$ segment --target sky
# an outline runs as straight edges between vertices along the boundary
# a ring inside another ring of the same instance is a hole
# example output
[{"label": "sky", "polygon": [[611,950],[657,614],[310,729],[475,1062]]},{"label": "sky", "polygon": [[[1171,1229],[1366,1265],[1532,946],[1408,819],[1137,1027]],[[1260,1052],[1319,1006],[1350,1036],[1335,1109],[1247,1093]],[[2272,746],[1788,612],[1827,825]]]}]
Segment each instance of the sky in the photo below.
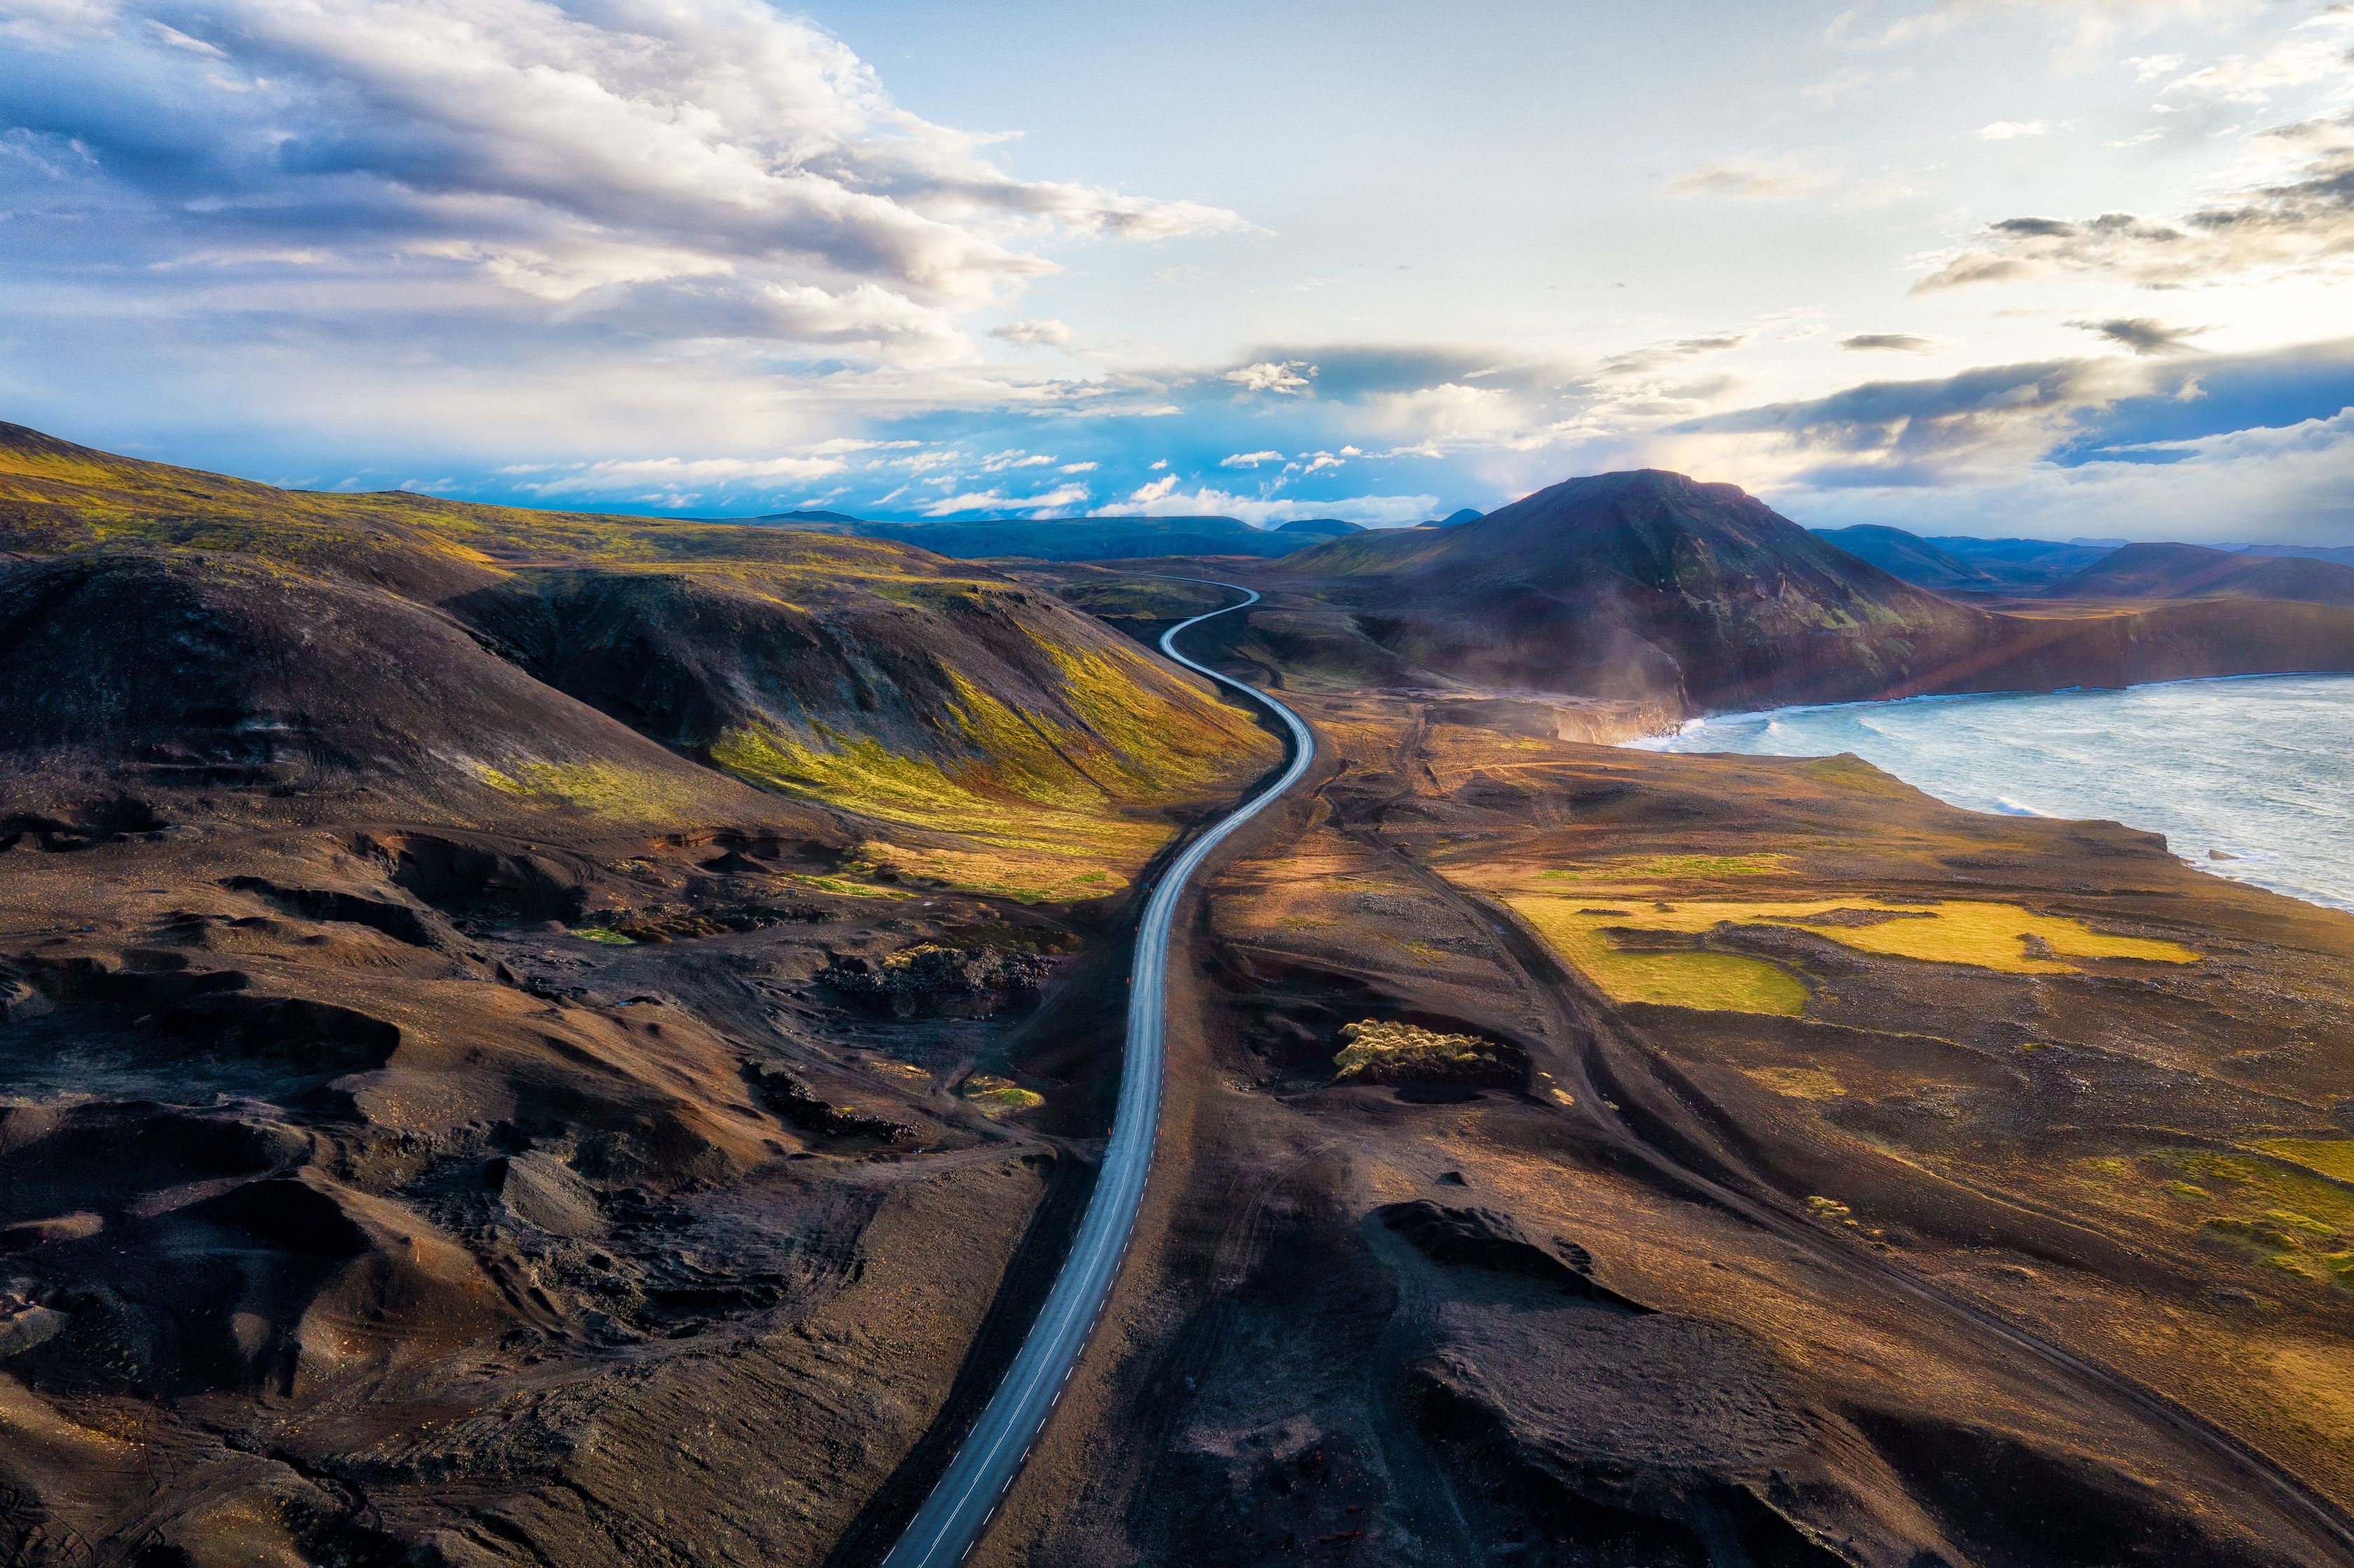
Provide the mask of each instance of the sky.
[{"label": "sky", "polygon": [[1202,0],[1154,8],[1056,0],[831,0],[800,10],[731,0],[0,0],[0,418],[96,447],[310,489],[395,489],[542,506],[716,516],[817,507],[877,517],[1196,514],[1406,524],[1592,472],[1651,465],[1743,485],[1809,527],[1883,523],[1925,533],[2354,545],[2354,5],[2237,0],[1654,0],[1641,6],[1561,0]]}]

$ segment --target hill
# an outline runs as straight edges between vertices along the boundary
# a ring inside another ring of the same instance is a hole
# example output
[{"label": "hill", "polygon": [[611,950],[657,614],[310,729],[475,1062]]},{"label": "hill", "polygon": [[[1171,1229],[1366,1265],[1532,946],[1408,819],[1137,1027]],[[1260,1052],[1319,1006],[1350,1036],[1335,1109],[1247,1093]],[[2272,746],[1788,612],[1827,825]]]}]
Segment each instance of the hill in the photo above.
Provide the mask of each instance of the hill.
[{"label": "hill", "polygon": [[[353,496],[290,491],[94,451],[13,426],[0,428],[0,551],[25,559],[0,571],[18,636],[50,653],[11,669],[15,727],[0,730],[30,777],[100,777],[113,769],[214,789],[213,810],[324,790],[364,789],[440,820],[477,821],[484,807],[576,809],[558,779],[620,811],[631,789],[650,789],[673,817],[692,800],[735,820],[795,815],[741,785],[847,813],[863,863],[954,885],[1058,898],[1115,893],[1171,833],[1168,809],[1219,790],[1274,759],[1274,744],[1235,709],[1058,599],[896,542],[780,528],[481,506],[399,493]],[[175,627],[174,680],[110,643],[122,624]],[[231,767],[246,768],[244,789],[217,793]]]},{"label": "hill", "polygon": [[[896,542],[772,527],[483,507],[425,497],[300,493],[108,454],[0,427],[0,1561],[562,1563],[823,1560],[1021,1318],[1019,1294],[1067,1242],[1093,1176],[1069,1150],[1108,1123],[1124,1015],[1123,890],[1181,825],[1271,764],[1275,742],[1199,682],[1048,594]],[[692,1473],[677,1463],[681,1431],[705,1433]]]},{"label": "hill", "polygon": [[1818,535],[1907,581],[1942,591],[2014,593],[2031,590],[2082,569],[2109,554],[2114,546],[2025,539],[1987,539],[1966,536],[1925,537],[1887,525],[1861,524],[1839,529],[1813,530]]},{"label": "hill", "polygon": [[1872,524],[1841,528],[1811,530],[1819,536],[1914,585],[1940,589],[1989,588],[1999,586],[1999,579],[1987,571],[1923,537],[1896,528]]},{"label": "hill", "polygon": [[1284,559],[1277,567],[1288,580],[1321,581],[1383,647],[1419,665],[1491,686],[1543,688],[1606,697],[1732,706],[1771,701],[1834,700],[1921,680],[1982,636],[1982,617],[1929,594],[1809,534],[1734,486],[1702,483],[1658,470],[1570,480],[1450,529],[1363,536],[1317,546]]},{"label": "hill", "polygon": [[[1257,640],[1246,652],[1292,678],[1338,686],[1465,683],[1629,702],[1656,715],[1963,691],[2039,689],[2274,671],[2354,669],[2354,615],[2340,606],[2229,599],[2117,615],[2105,606],[2007,615],[1946,599],[1794,524],[1736,487],[1647,470],[1569,481],[1455,528],[1374,533],[1327,543],[1268,564],[1262,579],[1287,595],[1251,618]],[[1890,528],[1860,541],[1914,570],[1952,576],[2009,558],[2009,567],[2110,553],[2108,546],[1994,540],[1990,555],[1968,556]],[[2336,570],[2328,563],[2227,557],[2260,587],[2267,575]]]},{"label": "hill", "polygon": [[2247,598],[2354,607],[2354,567],[2326,559],[2237,553],[2183,544],[2137,544],[2125,546],[2090,567],[2041,590],[2045,597],[2058,599],[2165,599]]}]

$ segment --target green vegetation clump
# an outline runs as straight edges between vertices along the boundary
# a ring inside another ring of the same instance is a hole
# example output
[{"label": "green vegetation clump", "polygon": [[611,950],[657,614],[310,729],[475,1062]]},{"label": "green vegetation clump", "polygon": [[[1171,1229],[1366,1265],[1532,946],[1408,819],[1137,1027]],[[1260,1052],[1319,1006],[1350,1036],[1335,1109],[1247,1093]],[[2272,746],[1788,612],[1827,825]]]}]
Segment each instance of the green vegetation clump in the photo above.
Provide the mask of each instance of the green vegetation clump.
[{"label": "green vegetation clump", "polygon": [[1509,899],[1507,903],[1613,1001],[1797,1017],[1804,1013],[1808,991],[1799,980],[1776,964],[1748,956],[1702,950],[1662,951],[1634,949],[1621,946],[1619,932],[1663,928],[1649,917],[1617,909],[1581,908],[1561,898]]},{"label": "green vegetation clump", "polygon": [[1652,877],[1671,879],[1770,875],[1785,871],[1792,858],[1785,853],[1762,852],[1739,854],[1674,854],[1628,858],[1588,866],[1551,870],[1541,874],[1544,879],[1609,882],[1637,877]]},{"label": "green vegetation clump", "polygon": [[960,1092],[963,1097],[985,1117],[994,1119],[1024,1111],[1043,1104],[1043,1096],[1002,1076],[977,1075],[966,1080]]},{"label": "green vegetation clump", "polygon": [[1517,1074],[1497,1043],[1475,1035],[1438,1033],[1405,1023],[1366,1020],[1346,1025],[1341,1033],[1346,1046],[1332,1058],[1339,1070],[1335,1079],[1373,1083],[1412,1080],[1500,1081]]},{"label": "green vegetation clump", "polygon": [[631,946],[637,945],[633,938],[610,927],[599,926],[567,927],[569,935],[580,939],[610,946]]},{"label": "green vegetation clump", "polygon": [[1774,1092],[1788,1097],[1808,1100],[1826,1100],[1845,1097],[1847,1090],[1833,1075],[1820,1068],[1809,1066],[1784,1066],[1746,1070],[1745,1076]]},{"label": "green vegetation clump", "polygon": [[2354,1139],[2278,1139],[2260,1142],[2254,1146],[2266,1152],[2323,1174],[2343,1181],[2354,1181]]},{"label": "green vegetation clump", "polygon": [[2038,914],[2013,904],[1959,900],[1925,906],[1836,899],[1652,901],[1649,908],[1581,906],[1558,895],[1509,897],[1506,902],[1615,1001],[1799,1016],[1807,1000],[1803,986],[1781,966],[1753,957],[1696,949],[1662,952],[1628,945],[1645,932],[1700,936],[1723,926],[1759,925],[1793,927],[1858,949],[1890,956],[2027,974],[2078,972],[2073,959],[2118,958],[2172,963],[2195,963],[2202,956],[2180,944],[2095,932],[2073,918]]},{"label": "green vegetation clump", "polygon": [[2354,1288],[2354,1250],[2347,1249],[2344,1240],[2354,1232],[2354,1197],[2330,1181],[2263,1154],[2160,1148],[2144,1155],[2146,1163],[2181,1173],[2160,1184],[2170,1195],[2186,1187],[2239,1212],[2213,1215],[2197,1227],[2198,1237],[2210,1245],[2239,1254],[2279,1274]]}]

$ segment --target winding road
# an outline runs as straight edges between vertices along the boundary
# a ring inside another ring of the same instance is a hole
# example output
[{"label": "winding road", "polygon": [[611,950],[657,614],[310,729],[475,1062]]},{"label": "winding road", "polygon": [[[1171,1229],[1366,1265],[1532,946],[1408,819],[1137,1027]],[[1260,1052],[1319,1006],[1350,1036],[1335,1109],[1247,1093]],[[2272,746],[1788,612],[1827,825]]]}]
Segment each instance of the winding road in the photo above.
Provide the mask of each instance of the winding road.
[{"label": "winding road", "polygon": [[885,1561],[885,1568],[949,1568],[962,1561],[984,1531],[1072,1374],[1108,1297],[1134,1230],[1151,1166],[1159,1126],[1163,1077],[1167,962],[1175,912],[1192,876],[1219,843],[1296,784],[1313,758],[1313,740],[1305,724],[1284,704],[1178,652],[1176,636],[1195,625],[1260,601],[1256,590],[1209,579],[1169,578],[1229,588],[1246,596],[1240,601],[1182,622],[1164,632],[1159,646],[1171,658],[1270,711],[1289,730],[1291,756],[1278,778],[1197,837],[1168,866],[1146,903],[1136,941],[1120,1096],[1097,1183],[1062,1270],[1007,1373],[939,1480]]}]

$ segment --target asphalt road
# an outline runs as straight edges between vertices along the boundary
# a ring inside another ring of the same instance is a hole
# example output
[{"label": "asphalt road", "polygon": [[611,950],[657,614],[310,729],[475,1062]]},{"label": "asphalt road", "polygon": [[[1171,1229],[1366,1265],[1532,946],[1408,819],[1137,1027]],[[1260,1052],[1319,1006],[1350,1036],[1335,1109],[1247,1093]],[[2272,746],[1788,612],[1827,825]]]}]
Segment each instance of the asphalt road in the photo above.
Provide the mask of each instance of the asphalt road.
[{"label": "asphalt road", "polygon": [[1236,584],[1212,583],[1246,595],[1239,602],[1182,622],[1163,633],[1160,647],[1169,657],[1272,712],[1291,734],[1291,759],[1278,779],[1196,837],[1168,867],[1146,904],[1136,940],[1120,1097],[1098,1181],[1060,1275],[1008,1372],[938,1483],[885,1561],[885,1568],[949,1568],[962,1561],[983,1532],[1075,1369],[1107,1300],[1130,1240],[1147,1183],[1157,1138],[1163,1077],[1167,961],[1174,915],[1192,875],[1222,841],[1288,789],[1304,773],[1313,755],[1313,739],[1301,719],[1276,699],[1185,657],[1174,645],[1177,636],[1195,624],[1257,603],[1260,595]]}]

